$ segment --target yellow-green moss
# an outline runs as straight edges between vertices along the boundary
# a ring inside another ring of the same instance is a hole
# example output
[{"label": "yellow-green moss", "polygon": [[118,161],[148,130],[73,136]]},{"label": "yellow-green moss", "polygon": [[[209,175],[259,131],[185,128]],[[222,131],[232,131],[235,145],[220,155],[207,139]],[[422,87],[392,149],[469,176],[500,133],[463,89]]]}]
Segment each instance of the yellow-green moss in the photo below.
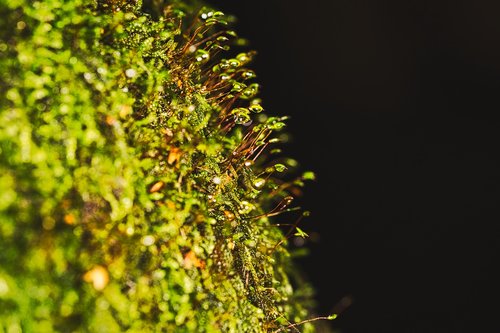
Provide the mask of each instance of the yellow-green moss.
[{"label": "yellow-green moss", "polygon": [[[258,84],[253,81],[255,74],[247,67],[255,53],[239,49],[240,40],[229,28],[226,15],[187,1],[128,1],[0,0],[0,332],[267,332],[295,330],[288,325],[308,318],[309,291],[298,290],[291,280],[294,270],[283,231],[272,223],[271,215],[288,208],[291,192],[312,174],[286,181],[279,176],[288,169],[282,157],[272,157],[268,147],[275,145],[274,133],[284,127],[283,119],[265,116],[257,96]],[[300,329],[306,333],[314,328],[306,323]]]}]

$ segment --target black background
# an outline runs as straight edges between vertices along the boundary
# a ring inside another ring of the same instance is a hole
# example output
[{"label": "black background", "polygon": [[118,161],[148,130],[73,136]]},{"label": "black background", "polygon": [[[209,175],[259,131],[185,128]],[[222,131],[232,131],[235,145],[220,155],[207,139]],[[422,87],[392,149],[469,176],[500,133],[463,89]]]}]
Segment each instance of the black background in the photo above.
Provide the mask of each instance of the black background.
[{"label": "black background", "polygon": [[239,18],[235,27],[241,37],[248,38],[258,54],[253,66],[262,86],[263,104],[269,114],[291,116],[287,129],[293,140],[283,148],[301,163],[301,168],[315,171],[319,179],[308,185],[299,203],[313,214],[303,226],[313,236],[307,244],[311,254],[300,262],[317,292],[318,314],[328,314],[339,309],[338,303],[348,299],[353,301],[331,325],[335,332],[349,333],[366,332],[500,332],[500,299],[496,287],[500,280],[494,273],[499,263],[499,171],[497,158],[499,141],[497,114],[500,110],[500,2],[476,0],[461,1],[345,0],[232,0],[222,1],[212,0],[212,5]]}]

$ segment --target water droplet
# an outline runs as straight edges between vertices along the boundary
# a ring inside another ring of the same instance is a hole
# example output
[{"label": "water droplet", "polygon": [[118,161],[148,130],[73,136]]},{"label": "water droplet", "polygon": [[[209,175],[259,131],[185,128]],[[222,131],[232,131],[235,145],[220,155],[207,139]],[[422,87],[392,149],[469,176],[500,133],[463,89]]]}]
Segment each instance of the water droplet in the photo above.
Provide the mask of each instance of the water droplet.
[{"label": "water droplet", "polygon": [[219,42],[225,42],[229,40],[230,39],[225,36],[220,36],[215,39]]},{"label": "water droplet", "polygon": [[255,163],[251,160],[248,160],[244,162],[244,165],[248,167],[254,164]]},{"label": "water droplet", "polygon": [[230,66],[231,67],[236,68],[240,66],[241,66],[241,62],[239,60],[235,59],[229,59],[228,62]]},{"label": "water droplet", "polygon": [[274,130],[278,130],[284,127],[285,125],[285,123],[278,121],[276,117],[271,117],[266,121],[266,125],[268,129]]},{"label": "water droplet", "polygon": [[206,20],[208,18],[208,14],[206,13],[202,13],[200,16],[200,17],[202,20]]},{"label": "water droplet", "polygon": [[241,124],[245,125],[250,123],[251,121],[250,116],[248,115],[243,114],[235,116],[235,120],[234,118],[236,124]]},{"label": "water droplet", "polygon": [[212,182],[217,185],[221,184],[221,180],[222,181],[220,177],[216,176],[212,179]]},{"label": "water droplet", "polygon": [[226,81],[224,80],[228,80],[232,77],[230,75],[226,74],[221,74],[220,77],[221,80]]},{"label": "water droplet", "polygon": [[123,198],[122,198],[121,202],[123,206],[123,208],[127,209],[127,210],[131,208],[133,204],[133,200],[131,198],[125,197]]},{"label": "water droplet", "polygon": [[151,235],[147,235],[143,237],[141,241],[144,246],[150,246],[154,244],[155,242],[155,237]]},{"label": "water droplet", "polygon": [[251,61],[252,59],[253,54],[251,53],[241,53],[237,55],[236,58],[238,60],[243,64],[245,64]]},{"label": "water droplet", "polygon": [[85,79],[86,80],[90,82],[93,78],[93,74],[91,73],[86,72],[86,73],[83,74],[83,75]]},{"label": "water droplet", "polygon": [[256,83],[254,83],[250,85],[245,89],[244,89],[242,93],[241,98],[245,99],[249,99],[253,97],[257,94],[259,89],[259,85]]},{"label": "water droplet", "polygon": [[263,111],[264,110],[262,106],[258,104],[251,104],[248,108],[251,112],[255,113],[259,113]]},{"label": "water droplet", "polygon": [[204,62],[209,60],[210,56],[208,52],[204,50],[200,49],[199,48],[196,52],[196,61],[200,62]]},{"label": "water droplet", "polygon": [[249,110],[245,108],[237,108],[233,110],[232,110],[231,114],[233,114],[235,123],[239,124],[243,124],[247,123],[252,120],[251,119],[249,115]]},{"label": "water droplet", "polygon": [[229,68],[230,66],[229,61],[226,59],[222,59],[219,64],[220,65],[218,65],[220,69],[224,70]]},{"label": "water droplet", "polygon": [[245,71],[241,74],[244,79],[251,79],[256,77],[256,75],[254,71],[250,70],[247,70]]},{"label": "water droplet", "polygon": [[189,45],[188,52],[190,53],[194,53],[196,51],[197,47],[195,45],[191,45],[190,47]]},{"label": "water droplet", "polygon": [[216,200],[214,196],[212,195],[207,195],[208,202],[211,203],[216,203]]},{"label": "water droplet", "polygon": [[261,189],[265,184],[266,183],[265,179],[261,178],[257,178],[253,183],[254,187],[258,189]]},{"label": "water droplet", "polygon": [[246,85],[242,83],[238,82],[234,81],[236,82],[233,82],[233,86],[231,91],[235,92],[239,92],[246,88]]},{"label": "water droplet", "polygon": [[130,78],[131,78],[135,77],[137,73],[135,69],[131,68],[130,68],[125,71],[125,75]]},{"label": "water droplet", "polygon": [[255,209],[255,206],[251,203],[247,201],[241,201],[240,206],[240,210],[239,208],[238,213],[243,214],[247,214],[251,212],[251,211]]},{"label": "water droplet", "polygon": [[126,233],[128,236],[132,236],[135,232],[134,228],[130,226],[128,228],[127,226]]},{"label": "water droplet", "polygon": [[293,202],[294,198],[291,196],[286,196],[282,201],[284,205],[284,207],[288,206],[289,205]]}]

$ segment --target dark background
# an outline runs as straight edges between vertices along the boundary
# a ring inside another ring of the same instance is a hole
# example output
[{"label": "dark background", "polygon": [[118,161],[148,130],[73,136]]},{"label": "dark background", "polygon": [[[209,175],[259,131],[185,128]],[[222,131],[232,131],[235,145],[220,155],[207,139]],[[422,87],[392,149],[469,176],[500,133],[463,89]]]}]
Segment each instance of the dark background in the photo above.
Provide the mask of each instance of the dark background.
[{"label": "dark background", "polygon": [[330,326],[337,332],[347,333],[410,332],[500,332],[500,295],[496,287],[500,280],[494,273],[499,263],[499,170],[498,159],[500,96],[500,2],[476,0],[461,1],[345,0],[212,0],[212,5],[239,18],[235,27],[240,36],[248,38],[258,54],[253,66],[262,85],[263,104],[269,114],[291,116],[287,129],[294,139],[283,148],[301,163],[301,168],[315,170],[318,180],[308,185],[299,203],[313,214],[302,226],[314,236],[306,245],[311,254],[300,262],[317,292],[318,315],[329,314],[352,302]]}]

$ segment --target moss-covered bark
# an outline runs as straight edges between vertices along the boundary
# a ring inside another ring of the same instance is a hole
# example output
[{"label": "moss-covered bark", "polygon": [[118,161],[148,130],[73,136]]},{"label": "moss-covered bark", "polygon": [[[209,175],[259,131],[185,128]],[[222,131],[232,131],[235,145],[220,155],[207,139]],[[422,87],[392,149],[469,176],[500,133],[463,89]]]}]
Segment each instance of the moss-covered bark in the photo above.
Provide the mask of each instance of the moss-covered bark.
[{"label": "moss-covered bark", "polygon": [[[283,230],[273,224],[271,216],[288,208],[294,192],[311,173],[286,181],[280,176],[287,168],[286,159],[269,151],[276,144],[275,133],[283,127],[283,120],[263,114],[254,72],[247,67],[255,53],[240,48],[241,40],[228,27],[227,16],[217,11],[200,7],[197,3],[178,1],[128,1],[0,0],[0,332],[263,332],[288,331],[289,324],[308,318],[309,291],[297,289],[291,280],[293,267]],[[313,329],[306,324],[300,328],[305,332]]]}]

